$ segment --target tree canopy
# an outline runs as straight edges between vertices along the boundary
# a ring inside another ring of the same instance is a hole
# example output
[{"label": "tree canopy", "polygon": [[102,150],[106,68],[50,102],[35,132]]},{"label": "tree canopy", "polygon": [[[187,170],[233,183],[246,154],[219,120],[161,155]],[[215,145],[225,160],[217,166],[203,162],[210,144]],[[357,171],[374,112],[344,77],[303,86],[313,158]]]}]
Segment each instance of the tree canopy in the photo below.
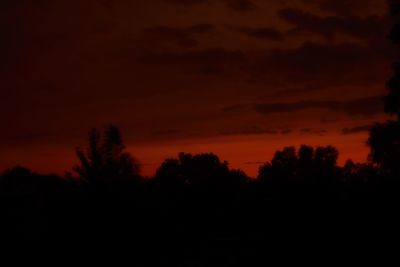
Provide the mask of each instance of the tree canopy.
[{"label": "tree canopy", "polygon": [[128,180],[139,176],[140,172],[140,166],[137,160],[132,157],[129,153],[125,152],[125,148],[120,131],[116,126],[108,126],[103,133],[94,128],[89,134],[87,149],[78,148],[76,152],[81,164],[74,167],[75,172],[78,173],[81,178],[90,183],[106,183],[112,181],[117,181]]}]

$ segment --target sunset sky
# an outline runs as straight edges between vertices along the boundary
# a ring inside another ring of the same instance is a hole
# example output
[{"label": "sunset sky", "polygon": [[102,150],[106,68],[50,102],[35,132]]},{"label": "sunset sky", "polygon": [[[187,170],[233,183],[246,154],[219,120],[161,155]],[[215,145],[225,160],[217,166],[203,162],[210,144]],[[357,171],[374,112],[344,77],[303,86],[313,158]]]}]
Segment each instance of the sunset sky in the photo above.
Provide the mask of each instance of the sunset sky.
[{"label": "sunset sky", "polygon": [[385,83],[390,77],[394,51],[386,37],[390,27],[385,0],[121,0],[1,0],[0,5],[0,94],[1,98],[0,115],[2,126],[0,133],[0,169],[20,164],[42,172],[68,172],[76,162],[75,147],[86,145],[87,132],[92,128],[113,124],[121,129],[129,152],[142,163],[144,175],[152,175],[164,158],[176,156],[180,152],[213,152],[229,162],[231,167],[242,169],[254,177],[261,163],[271,159],[273,152],[286,146],[305,144],[335,146],[341,151],[340,164],[348,158],[364,162],[369,151],[365,144],[371,124],[388,119],[383,113],[382,97],[385,93]]}]

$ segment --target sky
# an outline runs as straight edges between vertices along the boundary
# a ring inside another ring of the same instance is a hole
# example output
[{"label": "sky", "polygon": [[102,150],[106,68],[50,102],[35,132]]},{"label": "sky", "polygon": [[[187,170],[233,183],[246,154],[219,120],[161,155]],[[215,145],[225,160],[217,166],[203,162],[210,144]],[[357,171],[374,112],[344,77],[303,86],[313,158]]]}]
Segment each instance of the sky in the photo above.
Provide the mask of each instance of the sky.
[{"label": "sky", "polygon": [[151,0],[86,0],[1,0],[0,5],[0,100],[0,120],[2,124],[0,135],[0,169],[20,164],[41,172],[65,172],[77,163],[75,147],[85,147],[88,130],[113,124],[121,129],[128,151],[141,162],[144,175],[151,175],[165,158],[176,157],[179,152],[215,152],[233,168],[239,168],[254,177],[260,165],[271,159],[275,151],[287,146],[304,144],[336,146],[340,151],[340,164],[349,158],[361,162],[366,161],[368,152],[366,144],[369,128],[373,123],[389,119],[383,112],[383,100],[385,85],[391,74],[391,65],[394,58],[394,48],[386,38],[391,25],[385,0]]}]

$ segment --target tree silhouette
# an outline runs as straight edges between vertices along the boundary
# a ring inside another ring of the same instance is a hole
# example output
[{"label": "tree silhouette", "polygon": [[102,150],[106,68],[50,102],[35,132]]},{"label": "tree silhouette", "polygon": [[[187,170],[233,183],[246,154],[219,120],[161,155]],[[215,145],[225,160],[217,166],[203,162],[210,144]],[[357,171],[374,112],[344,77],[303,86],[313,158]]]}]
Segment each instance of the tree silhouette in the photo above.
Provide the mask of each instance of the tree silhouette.
[{"label": "tree silhouette", "polygon": [[391,121],[389,122],[375,125],[371,131],[370,136],[367,142],[371,149],[369,156],[369,160],[374,163],[378,165],[385,173],[391,175],[400,174],[400,168],[399,164],[400,154],[400,123],[396,121]]},{"label": "tree silhouette", "polygon": [[296,151],[295,147],[286,147],[281,151],[276,151],[272,161],[267,163],[260,167],[258,179],[262,181],[267,181],[272,186],[280,186],[287,185],[293,183],[296,178],[296,170],[297,158]]},{"label": "tree silhouette", "polygon": [[[387,86],[389,90],[389,94],[385,97],[385,112],[392,115],[397,115],[397,119],[400,120],[400,63],[398,57],[393,65],[394,74],[391,79],[387,82]],[[394,25],[389,35],[389,39],[391,40],[394,45],[399,46],[400,44],[400,4],[396,1],[390,1],[390,6],[391,14],[393,19]]]},{"label": "tree silhouette", "polygon": [[[388,94],[385,98],[385,112],[391,115],[397,115],[397,121],[389,121],[385,123],[376,124],[370,131],[370,136],[367,142],[371,150],[369,157],[370,162],[380,167],[381,171],[387,175],[394,177],[399,174],[400,167],[399,167],[397,162],[400,157],[400,129],[400,62],[398,57],[393,65],[394,73],[390,80],[386,83],[389,90]],[[394,25],[390,34],[389,37],[393,44],[399,46],[400,44],[400,5],[398,1],[391,0],[389,4]]]},{"label": "tree silhouette", "polygon": [[181,164],[179,160],[177,159],[166,159],[157,170],[156,174],[154,179],[158,187],[160,187],[164,189],[175,189],[182,188],[185,184],[185,179],[181,171]]},{"label": "tree silhouette", "polygon": [[379,169],[373,165],[369,163],[356,163],[351,160],[347,160],[345,164],[342,169],[341,176],[341,184],[353,193],[358,193],[364,191],[368,191],[372,192],[377,189],[381,182],[379,178],[380,174]]},{"label": "tree silhouette", "polygon": [[298,153],[298,159],[297,168],[298,168],[297,172],[300,177],[307,177],[306,179],[310,180],[315,175],[312,173],[314,169],[314,159],[315,151],[313,147],[305,145],[302,145],[299,150]]},{"label": "tree silhouette", "polygon": [[318,147],[315,152],[315,168],[318,176],[323,179],[320,183],[327,183],[331,184],[335,182],[335,179],[338,173],[337,172],[337,161],[339,156],[339,152],[336,148],[331,146],[326,146],[328,147]]},{"label": "tree silhouette", "polygon": [[303,144],[297,152],[295,147],[287,147],[282,150],[276,152],[272,160],[260,167],[258,179],[267,183],[272,186],[284,187],[300,185],[315,186],[320,186],[324,184],[333,185],[338,174],[337,160],[339,154],[337,149],[331,146],[314,148]]},{"label": "tree silhouette", "polygon": [[237,170],[230,170],[226,161],[222,162],[216,155],[211,153],[194,155],[186,153],[180,153],[177,159],[168,159],[162,163],[156,174],[155,179],[158,183],[173,185],[181,185],[185,184],[192,187],[201,188],[231,188],[245,183],[247,179],[246,175],[242,172]]},{"label": "tree silhouette", "polygon": [[0,182],[0,189],[8,194],[25,195],[37,191],[37,174],[33,173],[31,170],[21,166],[16,166],[5,171],[2,175]]},{"label": "tree silhouette", "polygon": [[390,90],[388,95],[385,98],[385,112],[392,115],[397,115],[397,119],[400,120],[400,62],[397,62],[393,64],[394,74],[392,78],[388,81],[387,86]]},{"label": "tree silhouette", "polygon": [[107,183],[128,180],[139,176],[140,172],[140,167],[138,162],[128,153],[124,152],[125,148],[120,131],[114,126],[109,126],[104,131],[103,136],[98,130],[94,129],[89,133],[88,146],[85,151],[78,147],[76,152],[81,164],[74,167],[75,172],[77,172],[81,178],[90,183]]}]

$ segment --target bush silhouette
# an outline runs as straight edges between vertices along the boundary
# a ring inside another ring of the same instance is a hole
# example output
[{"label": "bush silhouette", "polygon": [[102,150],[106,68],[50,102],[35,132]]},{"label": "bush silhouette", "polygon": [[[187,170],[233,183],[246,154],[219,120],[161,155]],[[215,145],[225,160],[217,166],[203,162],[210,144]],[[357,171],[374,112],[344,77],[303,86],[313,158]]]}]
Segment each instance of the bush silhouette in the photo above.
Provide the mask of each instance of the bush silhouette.
[{"label": "bush silhouette", "polygon": [[261,182],[264,182],[274,187],[280,187],[297,186],[299,185],[312,187],[317,186],[321,189],[320,186],[325,185],[333,185],[338,175],[339,169],[337,165],[338,153],[337,149],[331,146],[314,148],[303,144],[297,152],[295,147],[287,147],[282,150],[276,152],[272,160],[260,167],[258,178]]},{"label": "bush silhouette", "polygon": [[370,132],[370,136],[367,142],[371,149],[369,156],[369,160],[373,163],[378,165],[382,172],[386,174],[394,177],[400,173],[399,158],[400,160],[400,123],[397,121],[391,121],[389,122],[375,125]]},{"label": "bush silhouette", "polygon": [[162,163],[161,167],[157,171],[155,178],[155,181],[162,184],[179,185],[184,185],[196,188],[215,188],[226,189],[239,186],[246,183],[247,179],[246,175],[243,172],[235,170],[230,170],[227,162],[222,162],[216,155],[211,153],[194,155],[186,153],[180,153],[177,159],[168,159]]}]

